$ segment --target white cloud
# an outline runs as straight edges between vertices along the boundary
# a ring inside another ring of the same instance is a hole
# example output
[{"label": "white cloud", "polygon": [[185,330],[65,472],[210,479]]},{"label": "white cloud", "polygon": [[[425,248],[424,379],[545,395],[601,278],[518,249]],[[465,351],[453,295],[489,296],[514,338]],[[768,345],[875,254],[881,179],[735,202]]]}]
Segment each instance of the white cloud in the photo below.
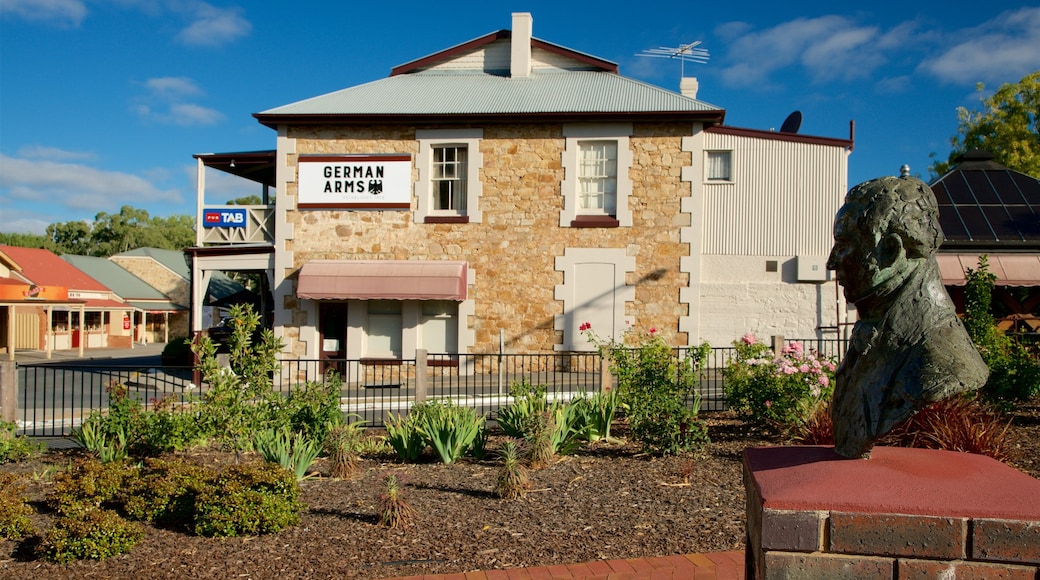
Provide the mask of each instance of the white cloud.
[{"label": "white cloud", "polygon": [[44,234],[48,225],[55,222],[43,214],[32,212],[11,210],[11,208],[4,207],[0,220],[0,231],[7,233],[27,233],[40,235]]},{"label": "white cloud", "polygon": [[[253,195],[262,196],[262,186],[252,181],[211,168],[206,167],[205,182],[206,205],[221,205],[230,200]],[[184,166],[184,174],[197,188],[197,165]]]},{"label": "white cloud", "polygon": [[249,34],[252,29],[251,23],[242,16],[243,9],[237,7],[229,8],[218,8],[206,3],[200,3],[193,5],[191,12],[192,22],[177,35],[178,40],[188,45],[199,46],[220,46],[234,41]]},{"label": "white cloud", "polygon": [[175,99],[187,96],[195,96],[199,95],[203,92],[193,79],[185,77],[159,77],[146,80],[144,84],[154,96],[165,98]]},{"label": "white cloud", "polygon": [[6,17],[15,17],[30,21],[43,23],[61,27],[78,28],[88,13],[85,4],[82,0],[0,0],[0,14]]},{"label": "white cloud", "polygon": [[96,154],[89,152],[84,152],[70,151],[57,148],[38,145],[21,146],[18,151],[18,156],[23,158],[30,159],[58,161],[80,161],[96,159]]},{"label": "white cloud", "polygon": [[147,94],[138,98],[131,108],[140,117],[150,122],[187,126],[209,126],[223,121],[225,115],[214,109],[205,107],[195,103],[186,102],[185,98],[201,96],[204,92],[193,79],[185,77],[159,77],[150,79],[141,84],[147,89]]},{"label": "white cloud", "polygon": [[131,174],[102,170],[83,164],[33,160],[0,154],[0,189],[4,198],[34,201],[38,203],[80,209],[93,209],[117,206],[126,203],[139,206],[154,202],[176,203],[182,200],[182,194],[174,189],[163,190],[144,178]]},{"label": "white cloud", "polygon": [[957,31],[952,36],[959,40],[940,54],[921,63],[920,70],[931,74],[944,82],[958,84],[973,84],[977,82],[1000,82],[1015,81],[1040,67],[1040,7],[1029,7],[1005,12],[975,28]]},{"label": "white cloud", "polygon": [[867,78],[887,62],[891,54],[911,44],[920,42],[921,38],[911,34],[915,26],[912,22],[902,23],[887,32],[876,26],[861,25],[849,18],[837,15],[827,15],[814,18],[799,18],[762,30],[756,30],[745,22],[732,22],[721,25],[715,29],[715,34],[730,44],[722,59],[723,65],[722,78],[727,85],[739,87],[769,87],[772,73],[798,66],[815,82]]},{"label": "white cloud", "polygon": [[172,122],[179,125],[189,126],[204,125],[213,125],[218,123],[224,119],[224,115],[215,109],[208,108],[193,104],[176,104],[171,106],[169,117]]}]

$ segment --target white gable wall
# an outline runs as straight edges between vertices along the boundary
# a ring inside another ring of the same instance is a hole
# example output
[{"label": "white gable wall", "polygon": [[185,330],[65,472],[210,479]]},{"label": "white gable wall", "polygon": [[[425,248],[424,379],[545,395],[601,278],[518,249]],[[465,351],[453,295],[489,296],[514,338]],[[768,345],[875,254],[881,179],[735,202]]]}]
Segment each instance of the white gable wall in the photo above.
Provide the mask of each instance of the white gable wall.
[{"label": "white gable wall", "polygon": [[847,151],[844,147],[785,139],[762,138],[705,131],[703,151],[733,151],[732,178],[730,183],[709,182],[701,175],[703,219],[701,242],[698,328],[695,335],[720,347],[749,331],[764,339],[777,333],[793,338],[834,338],[836,332],[820,328],[836,326],[839,306],[844,313],[843,299],[837,296],[832,274],[824,272],[825,282],[799,281],[798,264],[817,264],[821,269],[832,246],[832,222],[847,189]]}]

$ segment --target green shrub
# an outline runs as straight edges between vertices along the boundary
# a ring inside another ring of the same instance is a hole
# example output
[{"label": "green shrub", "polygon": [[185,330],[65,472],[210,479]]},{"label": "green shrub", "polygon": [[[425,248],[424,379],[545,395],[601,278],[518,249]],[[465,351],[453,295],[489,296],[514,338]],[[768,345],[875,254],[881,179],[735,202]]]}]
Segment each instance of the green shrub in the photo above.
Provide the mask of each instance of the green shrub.
[{"label": "green shrub", "polygon": [[800,342],[789,342],[778,355],[752,335],[748,334],[734,343],[736,356],[724,369],[726,405],[744,420],[757,427],[775,428],[788,435],[797,430],[829,402],[833,391],[833,375],[836,367],[832,360],[821,358],[813,352],[806,352]]},{"label": "green shrub", "polygon": [[200,427],[202,414],[191,401],[181,405],[167,396],[155,402],[152,411],[143,413],[141,431],[135,448],[138,453],[151,456],[197,447],[205,444],[210,435]]},{"label": "green shrub", "polygon": [[189,339],[184,337],[181,337],[172,339],[165,345],[161,355],[161,359],[163,366],[192,366],[194,363],[194,355],[191,348],[191,343]]},{"label": "green shrub", "polygon": [[291,433],[285,429],[270,429],[256,433],[254,440],[254,448],[267,461],[277,464],[293,473],[298,481],[304,479],[307,470],[321,451],[322,447],[320,441],[308,439],[303,433]]},{"label": "green shrub", "polygon": [[342,383],[336,374],[330,373],[323,382],[308,381],[294,389],[276,406],[274,413],[285,422],[286,427],[293,432],[302,433],[307,439],[320,441],[324,439],[330,426],[342,422],[342,412],[340,408],[340,399]]},{"label": "green shrub", "polygon": [[47,504],[62,515],[71,515],[92,508],[114,505],[124,483],[137,474],[137,468],[123,461],[102,462],[97,459],[91,458],[73,463],[67,470],[56,475],[54,479],[54,485],[47,497]]},{"label": "green shrub", "polygon": [[611,439],[611,426],[618,410],[625,407],[621,405],[618,389],[608,389],[604,392],[594,393],[590,395],[584,393],[570,402],[578,416],[575,423],[581,428],[580,436],[587,441],[592,442]]},{"label": "green shrub", "polygon": [[126,458],[128,451],[128,445],[126,427],[119,425],[106,425],[106,418],[96,410],[79,427],[72,430],[72,437],[101,461],[105,463],[117,461],[121,461]]},{"label": "green shrub", "polygon": [[133,519],[153,522],[163,525],[174,525],[189,529],[194,518],[195,496],[210,486],[210,481],[215,475],[212,471],[198,465],[178,459],[168,459],[150,458],[145,461],[145,465],[139,477],[129,479],[119,497],[120,501],[127,516]]},{"label": "green shrub", "polygon": [[978,269],[966,269],[965,306],[964,326],[990,371],[990,376],[981,390],[984,399],[998,408],[1005,411],[1012,407],[1015,402],[1029,400],[1040,395],[1040,360],[1020,344],[1012,340],[996,326],[991,310],[992,298],[996,276],[988,271],[988,256],[981,255],[978,262]]},{"label": "green shrub", "polygon": [[323,449],[328,458],[330,465],[330,477],[348,479],[354,476],[357,471],[362,442],[365,438],[362,427],[363,421],[357,421],[349,423],[340,422],[329,428],[323,444]]},{"label": "green shrub", "polygon": [[0,464],[25,460],[30,458],[39,453],[44,447],[40,444],[32,441],[23,435],[19,436],[14,435],[18,425],[12,422],[6,422],[0,421]]},{"label": "green shrub", "polygon": [[384,491],[379,500],[380,510],[380,524],[392,528],[401,528],[409,526],[416,514],[413,508],[408,504],[403,495],[397,475],[388,473],[384,478]]},{"label": "green shrub", "polygon": [[676,454],[701,448],[708,440],[706,427],[698,417],[700,401],[696,391],[700,373],[711,347],[706,343],[690,350],[685,359],[679,359],[674,349],[668,346],[653,328],[644,333],[631,329],[621,342],[613,340],[605,343],[595,335],[587,322],[581,328],[590,341],[598,346],[602,355],[609,358],[612,371],[617,378],[620,402],[624,405],[634,439],[639,442],[647,452],[657,454]]},{"label": "green shrub", "polygon": [[18,540],[32,533],[33,529],[29,516],[33,514],[34,510],[28,503],[28,498],[24,495],[25,485],[19,481],[18,477],[12,474],[0,472],[0,539]]},{"label": "green shrub", "polygon": [[500,454],[503,461],[503,465],[496,480],[495,492],[501,499],[520,499],[530,487],[529,475],[525,466],[520,462],[521,450],[515,441],[505,441],[502,446]]},{"label": "green shrub", "polygon": [[64,564],[79,559],[101,559],[128,552],[143,536],[143,531],[138,524],[123,519],[110,510],[91,508],[78,513],[61,517],[45,535],[37,550],[42,559]]},{"label": "green shrub", "polygon": [[300,488],[292,473],[274,463],[262,463],[233,466],[216,476],[212,484],[196,496],[193,532],[201,536],[236,536],[275,533],[285,528],[299,523],[301,510],[304,506],[300,501]]},{"label": "green shrub", "polygon": [[532,387],[524,380],[513,385],[510,390],[514,402],[499,410],[497,422],[507,436],[519,439],[525,439],[536,448],[546,444],[552,447],[544,451],[529,446],[529,452],[544,455],[548,458],[560,454],[568,454],[578,447],[588,431],[588,423],[591,412],[584,401],[578,400],[567,403],[549,402],[545,386]]},{"label": "green shrub", "polygon": [[247,450],[251,448],[254,434],[258,431],[270,427],[272,412],[278,409],[282,403],[273,397],[281,397],[272,392],[272,375],[280,366],[277,356],[283,345],[268,328],[259,334],[260,341],[253,342],[253,335],[260,322],[260,318],[249,305],[235,305],[230,312],[231,335],[228,340],[230,368],[222,367],[216,357],[216,345],[206,336],[191,348],[199,357],[198,369],[209,388],[203,396],[202,414],[200,420],[204,432],[213,434],[226,449]]},{"label": "green shrub", "polygon": [[496,422],[507,436],[519,439],[524,438],[529,428],[529,422],[533,415],[548,410],[549,406],[546,386],[542,385],[534,387],[528,383],[525,378],[510,387],[510,392],[513,402],[507,406],[500,408],[498,412]]},{"label": "green shrub", "polygon": [[423,407],[417,414],[417,427],[426,444],[432,447],[444,464],[452,464],[473,448],[474,444],[480,437],[485,425],[485,418],[478,415],[473,408],[459,406],[448,400],[434,400],[416,406]]},{"label": "green shrub", "polygon": [[387,434],[385,441],[394,449],[400,459],[407,462],[417,461],[427,446],[426,440],[419,426],[421,420],[419,416],[422,411],[422,406],[415,406],[407,416],[389,414],[385,423]]}]

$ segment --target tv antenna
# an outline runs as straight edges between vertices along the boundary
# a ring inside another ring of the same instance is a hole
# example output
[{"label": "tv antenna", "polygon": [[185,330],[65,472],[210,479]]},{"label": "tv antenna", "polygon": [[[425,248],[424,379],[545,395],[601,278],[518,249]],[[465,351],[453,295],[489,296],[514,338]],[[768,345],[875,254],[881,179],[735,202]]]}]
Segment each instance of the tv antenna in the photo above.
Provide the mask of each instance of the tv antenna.
[{"label": "tv antenna", "polygon": [[700,64],[705,64],[708,60],[710,56],[706,48],[698,48],[702,41],[697,41],[687,44],[682,44],[674,48],[666,47],[662,47],[647,49],[636,55],[637,56],[675,59],[679,59],[681,64],[681,78],[684,78],[684,66],[687,61]]}]

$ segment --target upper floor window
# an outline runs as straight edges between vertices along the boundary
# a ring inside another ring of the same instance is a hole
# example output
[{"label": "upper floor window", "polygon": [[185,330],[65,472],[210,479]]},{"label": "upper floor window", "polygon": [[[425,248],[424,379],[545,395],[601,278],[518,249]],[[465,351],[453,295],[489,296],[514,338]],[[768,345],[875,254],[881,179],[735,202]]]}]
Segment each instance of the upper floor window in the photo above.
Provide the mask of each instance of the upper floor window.
[{"label": "upper floor window", "polygon": [[466,200],[465,196],[467,179],[466,168],[467,148],[463,145],[433,146],[433,169],[432,173],[433,207],[434,211],[446,211],[464,214],[466,209]]},{"label": "upper floor window", "polygon": [[707,151],[705,162],[705,177],[707,181],[732,181],[732,151]]},{"label": "upper floor window", "polygon": [[633,155],[630,149],[629,141],[632,130],[632,124],[620,123],[616,124],[584,124],[564,125],[565,149],[561,158],[565,176],[560,188],[564,199],[564,206],[560,216],[560,227],[627,227],[632,225],[632,215],[629,205],[632,187],[629,171],[633,163]]},{"label": "upper floor window", "polygon": [[586,214],[603,214],[616,216],[617,194],[617,141],[587,141],[579,143],[580,171],[580,205],[579,212]]},{"label": "upper floor window", "polygon": [[419,175],[414,192],[418,202],[414,220],[419,223],[457,223],[482,222],[482,217],[479,208],[479,198],[483,190],[478,173],[483,160],[478,146],[484,132],[480,129],[450,129],[446,130],[416,130],[416,136],[420,146],[416,159]]}]

